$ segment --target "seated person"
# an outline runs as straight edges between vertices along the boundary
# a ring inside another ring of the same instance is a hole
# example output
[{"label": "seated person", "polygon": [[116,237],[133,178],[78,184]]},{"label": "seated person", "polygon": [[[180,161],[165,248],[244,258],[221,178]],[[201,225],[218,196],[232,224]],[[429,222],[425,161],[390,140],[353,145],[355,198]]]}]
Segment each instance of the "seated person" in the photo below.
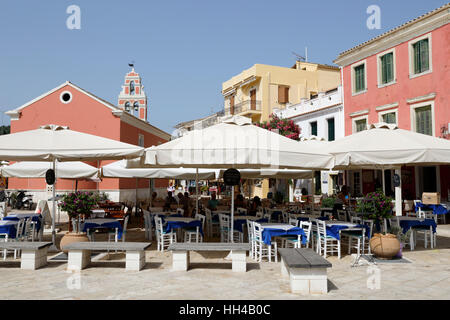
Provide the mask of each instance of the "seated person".
[{"label": "seated person", "polygon": [[239,193],[236,197],[235,202],[234,200],[235,211],[238,208],[246,208],[246,203],[245,205],[244,197],[240,194]]},{"label": "seated person", "polygon": [[208,201],[207,208],[213,211],[217,210],[217,205],[218,207],[219,202],[216,198],[216,194],[214,191],[211,195],[211,199]]},{"label": "seated person", "polygon": [[163,209],[165,211],[170,211],[170,205],[173,204],[177,204],[177,203],[176,199],[172,196],[172,192],[170,191],[169,190],[168,195],[165,200],[165,203]]},{"label": "seated person", "polygon": [[181,193],[178,193],[179,202],[178,200],[179,205],[181,205],[184,212],[184,216],[187,217],[191,217],[191,213],[190,210],[191,208],[189,195],[186,191],[184,194],[184,195],[180,192]]},{"label": "seated person", "polygon": [[256,215],[256,213],[259,207],[263,206],[262,205],[260,198],[257,196],[255,196],[252,201],[250,206],[249,213],[251,215]]}]

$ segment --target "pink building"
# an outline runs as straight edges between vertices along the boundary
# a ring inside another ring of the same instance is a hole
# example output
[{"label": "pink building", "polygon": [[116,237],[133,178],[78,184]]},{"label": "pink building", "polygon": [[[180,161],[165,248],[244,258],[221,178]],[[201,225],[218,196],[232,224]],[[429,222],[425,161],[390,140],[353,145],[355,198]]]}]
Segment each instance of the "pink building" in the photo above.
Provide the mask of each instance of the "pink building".
[{"label": "pink building", "polygon": [[[341,53],[335,61],[341,68],[342,83],[344,88],[344,110],[345,136],[366,129],[368,124],[380,122],[396,123],[400,128],[449,139],[450,119],[450,72],[449,68],[450,56],[450,3],[443,6],[393,29],[355,47]],[[450,166],[432,166],[428,167],[402,167],[403,199],[415,199],[421,197],[422,192],[440,192],[444,200],[450,196]],[[376,185],[381,186],[381,171],[364,170],[350,172],[347,180],[353,194],[366,193],[374,190]],[[388,193],[392,188],[392,172],[386,171],[386,187]]]},{"label": "pink building", "polygon": [[[171,139],[169,134],[153,126],[147,122],[147,99],[139,75],[133,69],[125,77],[125,81],[116,106],[100,98],[68,81],[36,98],[13,110],[6,112],[11,118],[11,133],[35,129],[42,125],[49,124],[67,125],[70,129],[145,147],[161,144]],[[116,201],[135,200],[136,179],[115,179],[107,178],[100,182],[80,181],[77,189],[90,190],[98,190],[108,192],[111,199]],[[47,198],[47,189],[44,179],[29,179],[9,178],[8,189],[21,189],[28,190],[36,196],[34,201]],[[69,191],[74,189],[74,181],[61,179],[57,181],[57,191]],[[149,197],[149,181],[145,179],[139,179],[139,198]],[[167,180],[156,180],[154,188],[165,191],[167,186]],[[98,167],[113,161],[86,162]]]}]

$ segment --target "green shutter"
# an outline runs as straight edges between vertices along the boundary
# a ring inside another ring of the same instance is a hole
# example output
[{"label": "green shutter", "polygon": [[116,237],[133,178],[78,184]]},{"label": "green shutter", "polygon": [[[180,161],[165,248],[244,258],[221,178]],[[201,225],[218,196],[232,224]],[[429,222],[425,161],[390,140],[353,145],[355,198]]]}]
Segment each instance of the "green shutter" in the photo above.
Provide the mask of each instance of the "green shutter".
[{"label": "green shutter", "polygon": [[332,119],[328,119],[328,141],[334,141],[335,139],[335,123],[334,118],[330,118]]},{"label": "green shutter", "polygon": [[362,119],[355,121],[356,131],[357,132],[359,132],[367,129],[367,124],[366,119]]},{"label": "green shutter", "polygon": [[389,113],[382,115],[383,122],[389,123],[392,124],[392,123],[395,124],[396,122],[396,116],[395,112],[391,112],[393,113]]},{"label": "green shutter", "polygon": [[429,50],[428,45],[429,47],[428,39],[423,39],[413,44],[414,56],[414,73],[416,74],[424,72],[428,70],[429,70]]},{"label": "green shutter", "polygon": [[380,58],[381,64],[381,83],[384,84],[388,83],[392,81],[393,81],[393,54],[392,52],[384,55]]},{"label": "green shutter", "polygon": [[364,68],[365,68],[364,64],[362,65],[360,65],[354,68],[355,78],[355,92],[357,92],[365,90],[365,79],[364,72],[365,72]]},{"label": "green shutter", "polygon": [[317,136],[317,122],[312,122],[311,125],[311,135]]},{"label": "green shutter", "polygon": [[416,115],[416,132],[429,135],[432,135],[432,123],[431,110],[431,106],[427,106],[418,108],[415,109]]}]

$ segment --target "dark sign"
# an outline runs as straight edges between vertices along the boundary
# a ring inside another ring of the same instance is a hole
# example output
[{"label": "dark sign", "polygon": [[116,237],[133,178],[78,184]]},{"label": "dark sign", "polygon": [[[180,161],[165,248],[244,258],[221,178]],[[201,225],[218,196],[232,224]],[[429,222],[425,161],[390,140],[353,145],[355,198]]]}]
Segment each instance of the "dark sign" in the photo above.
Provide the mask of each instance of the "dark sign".
[{"label": "dark sign", "polygon": [[393,177],[393,181],[394,187],[400,187],[401,183],[401,180],[399,175],[398,174],[394,174]]},{"label": "dark sign", "polygon": [[230,186],[239,185],[241,177],[240,173],[238,170],[231,168],[225,171],[223,175],[224,182],[225,184]]},{"label": "dark sign", "polygon": [[50,169],[46,171],[46,183],[49,185],[53,185],[55,182],[55,173],[53,169]]}]

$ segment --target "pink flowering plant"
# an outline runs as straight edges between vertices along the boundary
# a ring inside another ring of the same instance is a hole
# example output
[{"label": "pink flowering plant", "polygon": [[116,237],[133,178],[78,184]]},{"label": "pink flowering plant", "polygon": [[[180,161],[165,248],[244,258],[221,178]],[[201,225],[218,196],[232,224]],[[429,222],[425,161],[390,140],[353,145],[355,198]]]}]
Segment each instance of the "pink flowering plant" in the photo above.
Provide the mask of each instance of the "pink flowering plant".
[{"label": "pink flowering plant", "polygon": [[64,195],[59,205],[60,209],[67,212],[70,218],[77,218],[81,214],[90,214],[92,209],[97,203],[97,198],[93,192],[87,192],[78,191]]},{"label": "pink flowering plant", "polygon": [[364,199],[358,201],[356,209],[357,212],[360,212],[370,219],[381,220],[385,218],[390,218],[392,214],[392,198],[385,195],[382,190],[376,190],[378,191],[368,193]]},{"label": "pink flowering plant", "polygon": [[279,134],[291,139],[299,141],[300,139],[299,134],[300,136],[301,131],[298,125],[294,124],[293,120],[283,119],[280,118],[274,114],[270,114],[270,121],[259,122],[255,123],[255,125],[268,130],[274,130],[278,129]]}]

